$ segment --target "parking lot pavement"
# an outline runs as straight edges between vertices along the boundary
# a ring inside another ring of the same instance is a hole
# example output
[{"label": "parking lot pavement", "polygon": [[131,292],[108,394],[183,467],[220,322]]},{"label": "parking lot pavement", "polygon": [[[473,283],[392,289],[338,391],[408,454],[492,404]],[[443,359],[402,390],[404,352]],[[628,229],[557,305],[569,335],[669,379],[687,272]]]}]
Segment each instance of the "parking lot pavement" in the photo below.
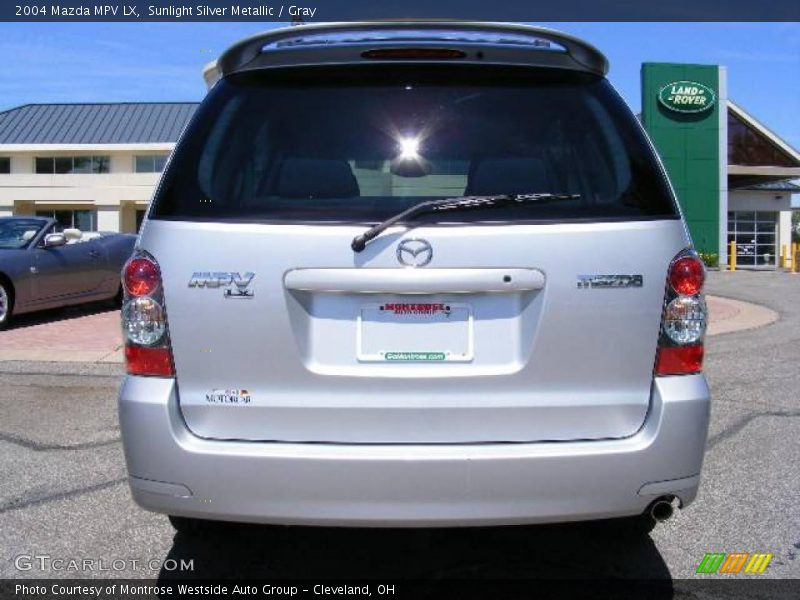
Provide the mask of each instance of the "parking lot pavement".
[{"label": "parking lot pavement", "polygon": [[13,320],[8,329],[0,332],[0,361],[55,361],[78,362],[122,362],[122,338],[120,324],[119,310],[110,307],[110,303],[96,303],[86,305],[20,315]]},{"label": "parking lot pavement", "polygon": [[711,428],[701,487],[696,503],[642,539],[625,539],[596,524],[450,530],[375,530],[242,527],[223,537],[202,541],[174,534],[165,517],[144,512],[133,504],[128,493],[114,404],[121,366],[116,364],[0,362],[0,577],[77,576],[72,571],[17,570],[14,557],[30,555],[126,562],[123,571],[94,572],[100,576],[152,577],[175,574],[158,567],[165,558],[192,560],[196,576],[312,577],[433,577],[439,579],[471,577],[638,577],[676,579],[671,583],[677,591],[695,576],[695,569],[706,552],[773,552],[774,557],[763,577],[800,577],[800,381],[797,367],[800,356],[800,278],[778,273],[710,273],[708,288],[714,294],[763,304],[781,316],[776,323],[756,329],[714,336],[707,341],[706,371],[714,394]]}]

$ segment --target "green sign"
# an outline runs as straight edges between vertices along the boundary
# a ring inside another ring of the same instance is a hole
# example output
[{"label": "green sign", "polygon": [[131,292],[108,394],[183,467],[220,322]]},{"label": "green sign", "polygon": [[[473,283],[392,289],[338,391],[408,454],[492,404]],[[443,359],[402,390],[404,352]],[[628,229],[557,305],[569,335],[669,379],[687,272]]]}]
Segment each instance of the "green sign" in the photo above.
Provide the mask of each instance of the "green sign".
[{"label": "green sign", "polygon": [[683,113],[698,113],[707,110],[714,105],[716,98],[714,91],[706,85],[697,82],[687,81],[677,81],[668,84],[659,90],[658,99],[663,106],[672,111]]},{"label": "green sign", "polygon": [[[663,63],[645,63],[642,68],[642,122],[662,159],[681,206],[696,249],[703,252],[720,254],[727,241],[720,238],[720,229],[726,229],[720,222],[722,198],[728,194],[722,187],[727,178],[720,176],[727,168],[727,148],[721,148],[720,139],[725,123],[724,70],[715,65]],[[705,103],[697,105],[680,103],[675,110],[668,108],[669,96],[705,97]],[[688,107],[702,106],[706,110],[694,114],[681,112]],[[698,88],[696,93],[681,91],[681,88]],[[709,90],[700,95],[699,91],[704,88]]]}]

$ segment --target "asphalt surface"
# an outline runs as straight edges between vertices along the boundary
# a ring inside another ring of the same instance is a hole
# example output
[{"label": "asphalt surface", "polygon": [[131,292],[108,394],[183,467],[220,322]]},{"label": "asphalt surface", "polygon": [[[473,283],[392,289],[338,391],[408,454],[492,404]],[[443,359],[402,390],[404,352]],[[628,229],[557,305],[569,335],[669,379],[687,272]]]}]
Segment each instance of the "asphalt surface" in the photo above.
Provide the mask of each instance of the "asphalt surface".
[{"label": "asphalt surface", "polygon": [[[469,577],[617,577],[673,579],[677,591],[685,580],[696,578],[695,569],[706,552],[772,552],[775,556],[763,577],[800,579],[800,274],[742,272],[709,274],[708,293],[764,304],[780,314],[778,322],[758,329],[708,338],[706,369],[713,393],[712,424],[698,501],[647,536],[627,539],[598,524],[447,530],[374,530],[242,527],[204,541],[175,534],[165,517],[140,510],[130,499],[116,418],[115,397],[122,365],[107,364],[0,362],[0,577],[155,577],[174,574],[156,564],[168,558],[193,560],[193,576],[254,577],[433,577],[439,579]],[[34,560],[30,570],[19,570],[18,555],[46,555],[54,558],[126,561],[121,570],[85,572],[41,570]]]}]

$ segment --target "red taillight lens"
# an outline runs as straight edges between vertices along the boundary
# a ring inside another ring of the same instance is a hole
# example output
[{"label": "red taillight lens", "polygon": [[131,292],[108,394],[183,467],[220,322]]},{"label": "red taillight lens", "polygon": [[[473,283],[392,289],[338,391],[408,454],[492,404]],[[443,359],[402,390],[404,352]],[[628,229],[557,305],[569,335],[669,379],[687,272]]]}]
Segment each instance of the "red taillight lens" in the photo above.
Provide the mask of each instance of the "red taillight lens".
[{"label": "red taillight lens", "polygon": [[684,256],[673,261],[670,267],[668,277],[670,286],[676,293],[689,296],[697,294],[701,291],[704,281],[705,274],[702,262],[698,259],[692,256]]},{"label": "red taillight lens", "polygon": [[125,350],[125,356],[128,374],[135,375],[156,376],[171,377],[175,375],[172,361],[171,352],[169,347],[154,348],[126,345]]},{"label": "red taillight lens", "polygon": [[703,345],[693,345],[689,346],[677,346],[663,347],[659,348],[655,368],[656,375],[681,375],[701,372],[704,350]]},{"label": "red taillight lens", "polygon": [[148,258],[131,258],[126,264],[123,270],[123,279],[125,288],[128,293],[135,297],[150,295],[158,288],[160,280],[160,275],[158,266]]},{"label": "red taillight lens", "polygon": [[707,321],[707,309],[701,292],[705,275],[704,266],[691,249],[687,248],[679,253],[669,265],[660,332],[654,371],[655,376],[684,375],[702,372],[703,342]]},{"label": "red taillight lens", "polygon": [[175,373],[159,266],[154,257],[138,249],[135,254],[126,264],[123,269],[123,278],[125,293],[121,314],[123,336],[125,343],[125,355],[127,372],[131,375],[163,377],[174,377]]}]

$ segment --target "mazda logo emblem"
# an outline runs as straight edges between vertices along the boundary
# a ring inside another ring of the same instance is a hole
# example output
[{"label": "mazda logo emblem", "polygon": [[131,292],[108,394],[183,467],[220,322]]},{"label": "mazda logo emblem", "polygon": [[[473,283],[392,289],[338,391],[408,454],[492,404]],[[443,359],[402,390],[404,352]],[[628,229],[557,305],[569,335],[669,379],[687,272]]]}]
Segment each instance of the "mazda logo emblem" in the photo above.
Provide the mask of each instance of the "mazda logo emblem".
[{"label": "mazda logo emblem", "polygon": [[423,267],[431,262],[433,255],[433,251],[429,242],[423,239],[407,239],[400,242],[397,248],[397,257],[399,262],[405,266],[410,267]]}]

